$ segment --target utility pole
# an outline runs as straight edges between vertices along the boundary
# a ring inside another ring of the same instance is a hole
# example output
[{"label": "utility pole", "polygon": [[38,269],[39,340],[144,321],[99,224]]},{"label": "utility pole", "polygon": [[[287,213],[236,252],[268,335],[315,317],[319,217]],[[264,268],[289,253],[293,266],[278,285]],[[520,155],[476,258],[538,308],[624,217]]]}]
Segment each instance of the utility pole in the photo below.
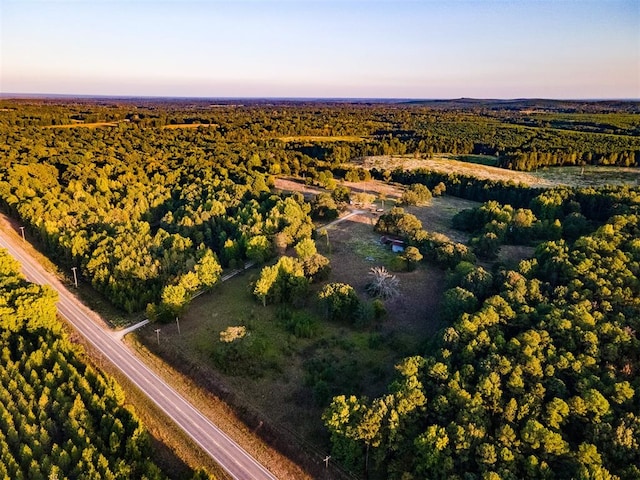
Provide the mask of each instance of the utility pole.
[{"label": "utility pole", "polygon": [[23,242],[26,242],[25,235],[25,231],[24,233],[25,228],[24,226],[20,226],[19,228],[21,232]]},{"label": "utility pole", "polygon": [[76,274],[77,267],[73,266],[72,269],[74,277],[74,283],[76,288],[78,288],[77,273]]},{"label": "utility pole", "polygon": [[176,320],[178,332],[179,335],[181,335],[180,328],[179,320],[177,316],[176,315]]},{"label": "utility pole", "polygon": [[325,468],[328,469],[328,463],[331,457],[332,456],[326,456],[323,461],[325,462]]},{"label": "utility pole", "polygon": [[160,344],[159,335],[160,331],[159,327],[158,329],[155,329],[155,331],[157,335],[157,342],[159,346]]}]

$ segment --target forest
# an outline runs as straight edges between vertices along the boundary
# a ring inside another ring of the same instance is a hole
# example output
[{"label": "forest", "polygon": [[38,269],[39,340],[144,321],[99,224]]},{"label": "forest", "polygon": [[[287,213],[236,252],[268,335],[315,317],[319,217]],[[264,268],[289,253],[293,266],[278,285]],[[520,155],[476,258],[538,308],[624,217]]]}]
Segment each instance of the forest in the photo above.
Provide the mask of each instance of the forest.
[{"label": "forest", "polygon": [[[638,331],[640,320],[640,211],[640,190],[623,188],[600,191],[559,190],[542,193],[531,202],[532,210],[518,210],[491,200],[475,210],[462,212],[453,220],[478,235],[470,241],[479,256],[492,256],[500,244],[524,238],[510,226],[531,230],[527,237],[541,238],[536,230],[554,238],[539,242],[533,258],[522,261],[514,271],[501,268],[490,273],[466,260],[450,269],[450,288],[444,297],[451,324],[443,330],[434,350],[426,355],[409,357],[397,365],[398,376],[385,395],[374,399],[345,395],[335,397],[323,417],[332,437],[333,453],[355,469],[388,478],[614,478],[631,479],[640,477],[640,431],[638,370],[640,363]],[[531,220],[537,217],[548,223],[538,228]]]},{"label": "forest", "polygon": [[[131,410],[125,406],[125,394],[118,384],[86,363],[82,349],[71,342],[56,315],[57,296],[51,288],[27,282],[20,272],[20,265],[4,250],[0,250],[0,330],[2,354],[0,369],[0,477],[14,479],[43,479],[59,478],[98,479],[167,478],[151,459],[151,445],[149,435]],[[204,472],[198,472],[192,478],[209,479]]]},{"label": "forest", "polygon": [[[222,272],[256,264],[262,269],[250,288],[258,305],[283,305],[278,314],[295,337],[313,336],[314,322],[299,313],[313,285],[329,322],[370,327],[386,314],[384,289],[371,286],[372,302],[360,302],[350,285],[328,279],[331,265],[315,246],[322,236],[313,223],[336,218],[357,195],[341,184],[375,179],[404,189],[398,206],[384,211],[374,229],[402,240],[408,247],[400,262],[407,268],[437,269],[447,277],[447,289],[442,298],[440,317],[446,325],[426,348],[397,363],[397,377],[383,394],[370,399],[356,392],[337,392],[325,383],[323,421],[332,458],[354,474],[371,478],[638,478],[640,423],[639,343],[640,301],[639,187],[542,188],[425,169],[365,169],[355,160],[368,156],[403,155],[418,160],[440,154],[491,156],[496,166],[525,171],[565,165],[605,165],[635,168],[640,165],[640,105],[636,102],[536,102],[364,103],[160,101],[148,99],[0,100],[0,208],[25,227],[27,237],[67,273],[76,266],[80,277],[120,310],[164,323],[187,311],[195,293],[217,288]],[[79,361],[57,322],[51,292],[20,279],[11,260],[3,256],[3,381],[15,378],[15,386],[3,386],[7,400],[2,429],[6,473],[10,478],[47,476],[56,468],[71,478],[93,465],[85,478],[164,477],[149,460],[142,427],[122,405],[122,393],[115,384]],[[469,242],[454,241],[424,225],[402,207],[426,203],[443,194],[483,203],[453,216],[452,227],[469,235]],[[212,359],[222,370],[243,359],[235,341],[246,334],[240,328],[221,332],[222,356]],[[504,245],[535,246],[534,255],[509,268],[495,259]],[[328,191],[313,198],[274,189],[276,180],[287,177]],[[72,428],[90,438],[68,438],[71,426],[54,424],[57,417],[78,423]],[[51,420],[51,430],[32,427],[43,411]],[[110,443],[116,425],[131,444]],[[54,391],[67,396],[48,406]],[[29,397],[43,399],[44,407],[29,404]],[[117,473],[126,466],[140,473]]]}]

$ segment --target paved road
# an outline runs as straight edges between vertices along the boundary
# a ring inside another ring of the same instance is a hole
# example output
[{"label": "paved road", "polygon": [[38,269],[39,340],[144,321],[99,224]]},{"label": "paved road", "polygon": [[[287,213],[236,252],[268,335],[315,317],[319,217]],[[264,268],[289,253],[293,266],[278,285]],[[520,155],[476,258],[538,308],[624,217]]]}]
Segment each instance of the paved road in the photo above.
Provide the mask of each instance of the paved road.
[{"label": "paved road", "polygon": [[95,313],[79,302],[56,278],[49,274],[21,248],[20,241],[0,235],[0,247],[7,248],[13,257],[20,261],[25,276],[32,282],[51,285],[59,293],[58,311],[70,324],[119,369],[209,455],[235,479],[241,480],[258,479],[276,480],[274,476],[246,452],[145,365],[122,343],[112,336],[108,328]]}]

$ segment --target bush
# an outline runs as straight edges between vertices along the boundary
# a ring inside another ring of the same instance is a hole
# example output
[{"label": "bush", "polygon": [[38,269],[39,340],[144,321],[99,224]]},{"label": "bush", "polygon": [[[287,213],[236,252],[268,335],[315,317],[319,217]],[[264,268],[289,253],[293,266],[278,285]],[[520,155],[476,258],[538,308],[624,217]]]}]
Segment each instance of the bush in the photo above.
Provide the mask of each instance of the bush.
[{"label": "bush", "polygon": [[306,312],[302,311],[292,311],[286,307],[278,311],[277,316],[283,323],[286,330],[299,338],[312,338],[317,335],[319,327],[315,318]]},{"label": "bush", "polygon": [[355,322],[356,318],[356,313],[360,305],[360,301],[355,291],[351,285],[340,283],[329,283],[318,294],[319,300],[324,304],[328,318],[334,320],[348,321]]},{"label": "bush", "polygon": [[428,188],[424,185],[420,184],[413,184],[406,188],[401,197],[401,203],[407,205],[423,205],[428,203],[431,199],[432,195]]},{"label": "bush", "polygon": [[407,264],[407,269],[412,272],[415,268],[416,264],[420,262],[423,258],[423,256],[416,247],[412,246],[406,247],[406,249],[402,257],[406,260]]}]

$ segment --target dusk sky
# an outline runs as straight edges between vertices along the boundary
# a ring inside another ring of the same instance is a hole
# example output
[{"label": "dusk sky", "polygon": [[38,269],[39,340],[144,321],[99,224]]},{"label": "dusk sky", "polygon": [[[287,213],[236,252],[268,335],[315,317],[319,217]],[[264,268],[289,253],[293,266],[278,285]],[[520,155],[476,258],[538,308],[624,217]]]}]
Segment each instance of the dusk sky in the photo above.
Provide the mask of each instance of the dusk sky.
[{"label": "dusk sky", "polygon": [[560,98],[640,98],[640,4],[639,0],[495,1],[392,0],[384,1],[259,1],[56,0],[52,1],[0,0],[0,91],[4,93],[31,93],[163,96],[250,97],[510,98],[531,97]]}]

